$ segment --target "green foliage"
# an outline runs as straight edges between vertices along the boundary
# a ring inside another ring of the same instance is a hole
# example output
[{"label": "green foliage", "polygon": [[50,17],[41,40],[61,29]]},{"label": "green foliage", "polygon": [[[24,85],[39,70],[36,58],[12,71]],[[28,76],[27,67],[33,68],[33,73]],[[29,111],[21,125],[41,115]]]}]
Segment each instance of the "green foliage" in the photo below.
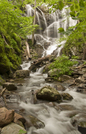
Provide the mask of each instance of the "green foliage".
[{"label": "green foliage", "polygon": [[[50,65],[50,67],[49,68],[53,70],[56,69],[57,69],[56,75],[55,79],[56,79],[60,76],[64,74],[71,75],[72,71],[70,68],[71,67],[78,62],[74,61],[71,61],[68,56],[63,55],[59,57]],[[53,76],[53,71],[52,74]]]},{"label": "green foliage", "polygon": [[[33,25],[33,19],[32,17],[28,17],[24,15],[25,8],[25,4],[31,2],[31,0],[22,0],[24,1],[18,0],[10,0],[12,1],[4,0],[0,0],[0,68],[4,67],[3,68],[5,69],[6,68],[5,72],[4,70],[5,74],[7,69],[7,73],[8,71],[9,73],[11,69],[13,70],[17,69],[17,67],[21,62],[21,48],[22,50],[21,43],[21,38],[24,39],[26,39],[26,35],[30,34],[38,27],[37,25]],[[2,73],[1,70],[0,73]]]},{"label": "green foliage", "polygon": [[21,128],[19,131],[19,134],[25,134],[27,132],[23,130]]},{"label": "green foliage", "polygon": [[86,61],[85,60],[83,64],[86,65]]},{"label": "green foliage", "polygon": [[78,56],[74,56],[73,54],[72,59],[79,59],[79,57]]}]

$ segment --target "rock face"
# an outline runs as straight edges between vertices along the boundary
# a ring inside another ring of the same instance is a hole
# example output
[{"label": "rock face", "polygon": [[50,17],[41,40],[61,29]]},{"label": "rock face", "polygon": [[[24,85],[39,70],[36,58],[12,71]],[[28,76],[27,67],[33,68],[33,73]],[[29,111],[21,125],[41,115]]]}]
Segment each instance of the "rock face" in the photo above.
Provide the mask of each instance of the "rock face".
[{"label": "rock face", "polygon": [[14,111],[12,110],[8,110],[4,107],[2,108],[0,108],[0,127],[2,127],[12,122],[14,118]]},{"label": "rock face", "polygon": [[26,130],[22,127],[14,123],[12,123],[2,128],[1,133],[2,134],[26,134]]},{"label": "rock face", "polygon": [[17,87],[14,83],[6,82],[3,84],[3,87],[7,87],[5,88],[10,91],[15,90],[17,90]]},{"label": "rock face", "polygon": [[49,86],[45,87],[43,87],[43,88],[37,91],[36,95],[38,99],[40,99],[44,100],[51,101],[61,102],[61,96],[59,92],[55,89]]},{"label": "rock face", "polygon": [[22,78],[29,77],[29,70],[17,70],[14,75],[14,79],[16,76],[18,78]]}]

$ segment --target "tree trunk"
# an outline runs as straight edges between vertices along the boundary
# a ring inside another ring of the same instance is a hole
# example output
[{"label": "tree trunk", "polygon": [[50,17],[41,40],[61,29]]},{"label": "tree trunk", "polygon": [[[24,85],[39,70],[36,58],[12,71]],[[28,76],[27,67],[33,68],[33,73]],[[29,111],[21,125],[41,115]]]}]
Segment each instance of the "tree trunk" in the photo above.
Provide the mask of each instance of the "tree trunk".
[{"label": "tree trunk", "polygon": [[[35,25],[36,21],[36,0],[35,1],[34,8],[35,6],[34,13],[34,20],[33,25]],[[32,45],[34,45],[34,31],[32,34]]]}]

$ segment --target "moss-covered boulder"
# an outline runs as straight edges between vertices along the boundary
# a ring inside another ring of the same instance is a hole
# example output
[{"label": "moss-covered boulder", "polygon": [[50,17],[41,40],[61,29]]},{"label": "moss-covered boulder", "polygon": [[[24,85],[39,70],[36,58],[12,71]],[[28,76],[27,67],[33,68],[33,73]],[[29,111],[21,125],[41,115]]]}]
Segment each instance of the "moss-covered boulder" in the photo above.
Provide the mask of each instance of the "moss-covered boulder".
[{"label": "moss-covered boulder", "polygon": [[36,95],[37,99],[45,100],[49,101],[53,101],[60,102],[62,101],[60,93],[54,88],[50,87],[51,86],[48,86],[44,87],[36,92]]}]

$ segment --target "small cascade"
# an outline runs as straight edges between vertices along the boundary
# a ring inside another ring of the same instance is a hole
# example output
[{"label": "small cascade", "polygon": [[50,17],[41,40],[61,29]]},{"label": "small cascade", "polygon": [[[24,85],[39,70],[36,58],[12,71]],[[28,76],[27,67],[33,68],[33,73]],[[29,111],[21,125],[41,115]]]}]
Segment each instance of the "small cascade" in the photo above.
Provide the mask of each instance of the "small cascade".
[{"label": "small cascade", "polygon": [[26,6],[27,14],[28,18],[29,16],[33,16],[34,15],[34,11],[32,7],[28,4]]},{"label": "small cascade", "polygon": [[36,8],[40,11],[44,21],[45,25],[45,30],[47,27],[47,22],[44,14],[38,7]]}]

